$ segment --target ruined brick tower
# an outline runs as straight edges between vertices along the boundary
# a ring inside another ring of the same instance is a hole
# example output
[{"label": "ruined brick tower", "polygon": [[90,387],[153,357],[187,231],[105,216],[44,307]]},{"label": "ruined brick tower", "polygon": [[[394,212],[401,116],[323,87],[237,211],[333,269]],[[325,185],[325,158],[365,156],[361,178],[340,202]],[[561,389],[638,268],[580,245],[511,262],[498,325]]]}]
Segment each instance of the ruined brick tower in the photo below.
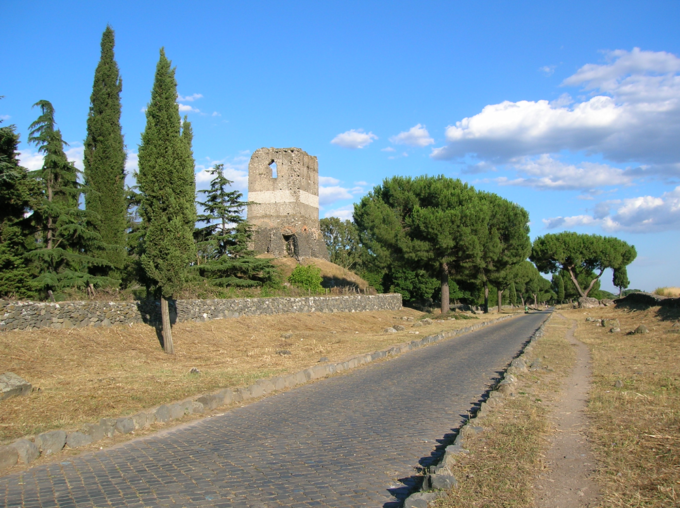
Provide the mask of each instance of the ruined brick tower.
[{"label": "ruined brick tower", "polygon": [[313,257],[329,260],[328,251],[319,228],[319,198],[318,159],[297,148],[259,148],[252,156],[249,164],[248,185],[248,222],[254,226],[253,243],[253,250],[258,253],[270,253],[277,257]]}]

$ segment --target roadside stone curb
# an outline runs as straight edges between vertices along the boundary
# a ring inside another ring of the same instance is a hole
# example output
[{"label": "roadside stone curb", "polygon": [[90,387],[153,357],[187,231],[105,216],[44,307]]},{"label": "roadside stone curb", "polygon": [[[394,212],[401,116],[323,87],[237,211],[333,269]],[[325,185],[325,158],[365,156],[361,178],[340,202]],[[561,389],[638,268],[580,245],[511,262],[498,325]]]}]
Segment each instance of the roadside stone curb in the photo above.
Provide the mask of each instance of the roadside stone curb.
[{"label": "roadside stone curb", "polygon": [[[22,463],[28,464],[40,456],[50,455],[67,447],[73,449],[97,442],[107,437],[129,434],[139,429],[147,428],[154,423],[165,424],[188,415],[196,415],[225,406],[250,401],[280,390],[288,389],[339,373],[354,369],[378,360],[391,357],[450,338],[477,330],[490,325],[515,317],[517,315],[507,315],[459,329],[428,336],[421,339],[392,346],[387,349],[358,355],[337,363],[326,363],[314,366],[295,373],[259,380],[249,386],[234,388],[227,388],[141,411],[133,415],[117,418],[102,418],[98,424],[90,423],[83,424],[79,429],[70,431],[58,430],[44,433],[34,438],[34,442],[24,437],[6,446],[0,446],[0,470]],[[433,480],[433,485],[443,485],[447,481],[443,476]]]},{"label": "roadside stone curb", "polygon": [[[464,437],[484,431],[483,427],[478,424],[478,420],[489,414],[491,409],[501,404],[505,394],[512,392],[513,385],[518,383],[514,373],[527,371],[528,356],[531,352],[536,341],[544,335],[546,327],[553,315],[552,311],[531,336],[519,356],[512,360],[509,367],[504,372],[501,380],[489,392],[488,398],[481,404],[479,409],[461,426],[453,442],[445,448],[444,453],[437,464],[429,467],[425,475],[420,490],[409,495],[403,502],[403,508],[426,508],[433,505],[441,497],[445,495],[446,490],[457,487],[457,481],[451,471],[451,467],[455,464],[458,456],[469,453],[464,447]],[[500,318],[492,322],[499,321],[504,318]]]}]

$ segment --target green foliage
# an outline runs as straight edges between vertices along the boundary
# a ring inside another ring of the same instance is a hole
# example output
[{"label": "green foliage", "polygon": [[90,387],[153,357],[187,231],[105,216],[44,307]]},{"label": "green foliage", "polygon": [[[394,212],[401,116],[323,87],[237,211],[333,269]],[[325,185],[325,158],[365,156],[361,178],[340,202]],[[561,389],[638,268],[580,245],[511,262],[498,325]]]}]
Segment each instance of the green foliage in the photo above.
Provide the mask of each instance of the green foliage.
[{"label": "green foliage", "polygon": [[288,280],[288,282],[297,287],[313,293],[318,293],[323,292],[322,282],[321,269],[312,265],[298,265],[293,271]]},{"label": "green foliage", "polygon": [[[588,296],[606,269],[610,268],[616,270],[628,265],[635,259],[637,254],[635,248],[623,241],[613,237],[604,237],[597,235],[587,235],[570,232],[565,232],[557,234],[548,234],[535,240],[530,258],[542,273],[555,273],[561,270],[567,271],[572,279],[576,278],[575,288],[580,296]],[[578,273],[587,274],[598,271],[587,285],[582,285],[578,278]]]},{"label": "green foliage", "polygon": [[320,220],[320,228],[329,251],[331,262],[350,270],[355,270],[360,266],[362,257],[362,248],[360,242],[359,233],[354,223],[348,220],[342,221],[338,218],[334,217],[326,218]]},{"label": "green foliage", "polygon": [[553,274],[552,279],[552,291],[556,294],[556,298],[558,302],[563,302],[565,298],[565,290],[564,281],[560,274]]},{"label": "green foliage", "polygon": [[247,248],[252,236],[250,225],[243,219],[242,214],[247,203],[242,200],[242,193],[236,190],[227,190],[233,182],[225,178],[223,164],[217,164],[208,172],[213,175],[209,190],[199,191],[207,196],[205,200],[197,203],[203,207],[205,213],[198,216],[198,222],[207,224],[195,230],[194,235],[197,241],[197,263],[193,269],[207,279],[210,284],[217,286],[255,287],[264,284],[271,286],[279,285],[278,273],[270,260],[258,258]]},{"label": "green foliage", "polygon": [[125,262],[125,250],[127,219],[127,208],[125,186],[125,166],[126,156],[120,120],[121,114],[120,94],[122,90],[122,82],[114,55],[114,32],[108,25],[102,36],[101,45],[101,57],[95,73],[87,124],[87,135],[84,145],[84,178],[89,190],[85,195],[85,205],[89,213],[89,227],[101,236],[103,249],[95,254],[109,261],[119,276]]},{"label": "green foliage", "polygon": [[143,221],[144,236],[141,263],[147,275],[159,290],[164,298],[168,299],[181,290],[187,279],[187,267],[195,258],[196,248],[193,238],[194,225],[196,220],[194,164],[190,146],[182,135],[180,118],[177,103],[177,84],[175,78],[175,71],[161,48],[150,102],[146,111],[147,122],[139,150],[139,172],[138,181],[141,194],[140,215]]},{"label": "green foliage", "polygon": [[34,105],[41,108],[42,115],[31,126],[29,141],[37,145],[39,152],[44,154],[44,163],[42,168],[31,173],[37,180],[39,192],[33,207],[31,220],[37,231],[37,247],[26,254],[38,269],[40,275],[31,283],[37,288],[49,291],[74,287],[78,288],[113,285],[117,282],[105,276],[91,274],[97,268],[111,267],[108,261],[97,256],[82,254],[100,252],[103,248],[100,234],[88,228],[90,213],[78,207],[78,197],[83,190],[77,181],[77,170],[67,159],[63,149],[64,145],[60,131],[55,128],[54,109],[51,103],[43,100]]},{"label": "green foliage", "polygon": [[410,270],[401,268],[397,268],[387,273],[382,283],[389,288],[389,293],[397,293],[401,294],[404,302],[411,302],[432,299],[434,294],[440,286],[440,281],[432,277],[423,270]]},{"label": "green foliage", "polygon": [[624,266],[618,268],[614,270],[612,283],[615,287],[619,288],[619,294],[621,295],[622,293],[630,284],[627,273],[627,268]]},{"label": "green foliage", "polygon": [[508,300],[510,305],[516,305],[517,303],[517,293],[516,291],[514,282],[511,282],[508,291]]},{"label": "green foliage", "polygon": [[[600,290],[601,282],[592,270],[586,270],[582,268],[575,268],[572,271],[577,280],[578,284],[580,288],[589,287],[592,282],[593,284],[591,289],[589,292],[589,296],[596,297],[596,293]],[[564,284],[565,299],[576,300],[582,296],[579,290],[574,283],[569,272],[565,270],[560,270],[558,273],[562,279]]]},{"label": "green foliage", "polygon": [[30,220],[25,217],[38,190],[35,180],[31,179],[25,169],[19,165],[18,156],[19,135],[15,133],[15,125],[0,127],[0,297],[32,298],[36,296],[32,281],[35,276],[35,270],[27,261],[25,254],[34,247],[34,242]]}]

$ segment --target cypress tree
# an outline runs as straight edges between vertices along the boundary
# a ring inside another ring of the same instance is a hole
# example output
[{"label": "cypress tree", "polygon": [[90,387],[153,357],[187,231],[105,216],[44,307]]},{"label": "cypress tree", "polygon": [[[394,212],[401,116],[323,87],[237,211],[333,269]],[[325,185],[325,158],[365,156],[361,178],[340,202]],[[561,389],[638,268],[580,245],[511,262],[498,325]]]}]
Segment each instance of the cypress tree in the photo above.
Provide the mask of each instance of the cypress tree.
[{"label": "cypress tree", "polygon": [[193,239],[193,232],[196,214],[194,195],[195,182],[193,171],[189,172],[189,165],[193,166],[193,160],[189,146],[181,133],[181,123],[177,103],[177,84],[175,78],[175,70],[161,48],[150,102],[146,112],[147,121],[139,151],[139,172],[138,181],[141,197],[140,214],[144,223],[144,252],[141,257],[141,263],[148,277],[154,282],[161,299],[162,331],[165,353],[174,353],[168,303],[183,287],[186,281],[188,264],[195,258],[195,245]]},{"label": "cypress tree", "polygon": [[122,84],[117,63],[114,58],[114,31],[108,25],[102,36],[100,61],[96,69],[87,122],[87,135],[84,145],[84,172],[85,182],[89,189],[85,196],[86,209],[91,213],[90,228],[100,234],[105,250],[98,254],[111,263],[119,276],[125,261],[124,251],[127,216],[127,207],[125,191],[125,165],[126,157],[120,120],[121,114],[120,94],[122,90]]}]

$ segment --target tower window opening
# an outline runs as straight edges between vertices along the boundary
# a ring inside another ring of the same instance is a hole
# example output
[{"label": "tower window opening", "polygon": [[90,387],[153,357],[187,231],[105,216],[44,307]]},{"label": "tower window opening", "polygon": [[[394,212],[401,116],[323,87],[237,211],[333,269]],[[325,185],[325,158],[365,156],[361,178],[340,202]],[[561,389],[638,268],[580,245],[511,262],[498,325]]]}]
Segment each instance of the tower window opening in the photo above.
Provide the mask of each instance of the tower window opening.
[{"label": "tower window opening", "polygon": [[269,163],[269,167],[271,170],[272,178],[277,178],[277,165],[275,161],[273,160]]}]

